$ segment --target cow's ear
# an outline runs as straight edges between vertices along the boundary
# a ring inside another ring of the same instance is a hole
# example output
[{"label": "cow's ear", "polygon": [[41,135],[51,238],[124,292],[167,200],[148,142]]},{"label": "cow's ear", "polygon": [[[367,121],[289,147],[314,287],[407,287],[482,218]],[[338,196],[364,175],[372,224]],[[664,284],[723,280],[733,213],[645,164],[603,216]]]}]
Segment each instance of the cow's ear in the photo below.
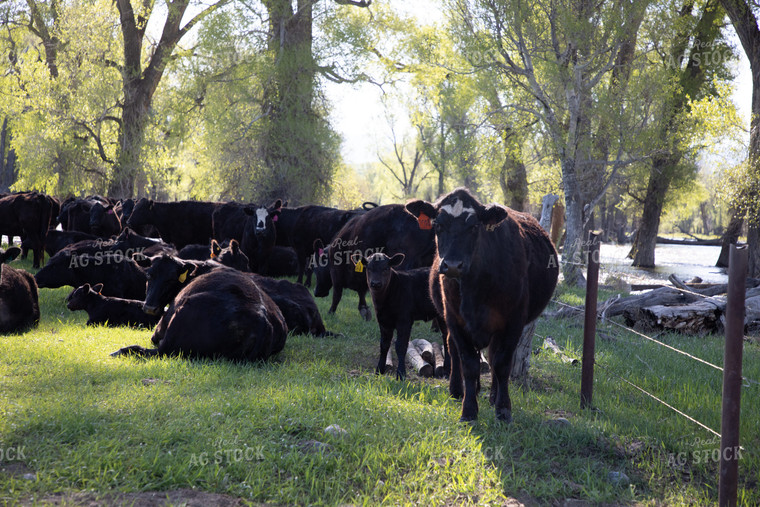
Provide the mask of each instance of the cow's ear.
[{"label": "cow's ear", "polygon": [[396,253],[398,254],[395,254],[389,258],[389,265],[392,267],[397,267],[403,263],[405,259],[405,254],[401,253]]},{"label": "cow's ear", "polygon": [[256,212],[256,208],[252,206],[245,206],[243,209],[244,213],[249,216],[255,216]]},{"label": "cow's ear", "polygon": [[495,227],[508,217],[508,213],[505,208],[497,205],[491,205],[484,208],[478,212],[479,218],[482,223],[491,229]]},{"label": "cow's ear", "polygon": [[221,252],[222,249],[219,244],[215,239],[212,239],[211,242],[211,249],[210,247],[211,252],[209,253],[211,253],[210,257],[213,258],[217,257]]},{"label": "cow's ear", "polygon": [[14,246],[9,248],[4,252],[0,256],[0,263],[6,263],[11,261],[15,259],[21,253],[21,249]]},{"label": "cow's ear", "polygon": [[278,211],[283,207],[283,203],[281,199],[277,199],[268,209],[269,213],[276,211],[280,212]]},{"label": "cow's ear", "polygon": [[240,251],[240,246],[239,242],[235,239],[232,239],[229,244],[230,249],[234,254],[238,254]]},{"label": "cow's ear", "polygon": [[103,283],[99,283],[95,285],[92,288],[96,293],[101,294],[101,293],[103,289]]},{"label": "cow's ear", "polygon": [[416,217],[419,217],[422,212],[431,218],[435,218],[437,216],[437,212],[432,204],[426,201],[420,200],[414,200],[408,202],[405,206],[406,211]]},{"label": "cow's ear", "polygon": [[324,252],[325,247],[322,240],[318,238],[313,243],[313,250],[317,255],[319,258]]},{"label": "cow's ear", "polygon": [[356,252],[350,256],[351,261],[354,266],[354,271],[358,273],[362,273],[366,266],[366,261],[363,256],[361,252]]},{"label": "cow's ear", "polygon": [[416,217],[421,229],[432,229],[430,221],[438,216],[435,208],[431,203],[421,200],[415,200],[407,203],[405,207],[406,211]]}]

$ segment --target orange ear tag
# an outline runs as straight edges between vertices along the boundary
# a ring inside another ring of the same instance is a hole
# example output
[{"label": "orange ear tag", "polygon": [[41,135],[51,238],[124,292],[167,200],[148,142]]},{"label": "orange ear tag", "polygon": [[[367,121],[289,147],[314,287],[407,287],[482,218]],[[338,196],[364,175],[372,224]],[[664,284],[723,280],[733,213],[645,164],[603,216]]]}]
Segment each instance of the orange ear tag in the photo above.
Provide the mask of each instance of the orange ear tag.
[{"label": "orange ear tag", "polygon": [[428,230],[432,229],[432,226],[430,218],[425,214],[421,212],[418,218],[418,222],[420,229],[424,230]]},{"label": "orange ear tag", "polygon": [[360,273],[362,273],[364,270],[364,266],[361,260],[355,264],[355,272]]}]

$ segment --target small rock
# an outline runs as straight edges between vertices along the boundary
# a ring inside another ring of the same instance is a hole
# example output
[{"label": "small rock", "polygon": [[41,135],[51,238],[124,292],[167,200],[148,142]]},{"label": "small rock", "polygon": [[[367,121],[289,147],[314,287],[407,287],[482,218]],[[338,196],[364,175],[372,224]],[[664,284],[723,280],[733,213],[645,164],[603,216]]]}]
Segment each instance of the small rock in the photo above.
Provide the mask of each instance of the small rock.
[{"label": "small rock", "polygon": [[557,417],[557,418],[545,421],[544,424],[553,428],[562,428],[571,426],[571,422],[567,419],[563,417]]},{"label": "small rock", "polygon": [[630,483],[630,479],[625,473],[621,472],[610,472],[608,475],[608,481],[616,486],[626,486]]},{"label": "small rock", "polygon": [[329,426],[324,430],[324,432],[334,436],[343,436],[348,434],[348,432],[347,431],[336,424],[333,424]]},{"label": "small rock", "polygon": [[24,480],[28,480],[32,481],[37,480],[37,474],[33,473],[27,473],[22,476],[22,477]]},{"label": "small rock", "polygon": [[306,440],[298,443],[297,446],[304,452],[326,452],[331,449],[331,445],[315,440]]}]

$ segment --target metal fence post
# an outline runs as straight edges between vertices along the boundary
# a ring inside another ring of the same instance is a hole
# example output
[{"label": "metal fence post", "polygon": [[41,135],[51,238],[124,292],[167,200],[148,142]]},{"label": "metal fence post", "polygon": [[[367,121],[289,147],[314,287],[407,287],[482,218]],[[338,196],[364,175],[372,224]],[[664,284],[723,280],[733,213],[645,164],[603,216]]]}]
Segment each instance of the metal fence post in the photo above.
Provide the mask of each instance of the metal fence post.
[{"label": "metal fence post", "polygon": [[591,408],[593,392],[594,359],[597,311],[599,261],[600,250],[599,234],[590,231],[589,236],[589,242],[586,295],[585,302],[584,335],[582,362],[581,397],[581,408]]},{"label": "metal fence post", "polygon": [[748,250],[746,245],[742,246],[731,245],[729,260],[729,276],[726,314],[724,364],[721,429],[721,455],[719,485],[719,503],[720,507],[735,506],[737,502],[739,444],[743,346],[745,307],[745,293],[748,258]]}]

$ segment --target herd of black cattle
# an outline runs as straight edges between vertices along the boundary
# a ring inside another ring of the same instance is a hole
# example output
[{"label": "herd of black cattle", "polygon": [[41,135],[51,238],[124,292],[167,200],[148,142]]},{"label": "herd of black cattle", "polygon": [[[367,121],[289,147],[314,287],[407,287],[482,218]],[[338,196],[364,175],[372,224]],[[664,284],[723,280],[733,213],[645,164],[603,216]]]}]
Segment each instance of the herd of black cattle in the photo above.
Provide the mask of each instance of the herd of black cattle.
[{"label": "herd of black cattle", "polygon": [[[380,353],[376,372],[385,373],[387,352],[396,331],[397,378],[405,378],[405,356],[412,325],[415,320],[434,320],[442,333],[451,395],[462,400],[462,421],[474,420],[479,412],[476,399],[480,386],[479,350],[487,348],[492,378],[490,399],[499,420],[512,420],[508,384],[510,363],[524,325],[538,317],[552,296],[558,277],[557,254],[547,234],[533,217],[496,204],[484,206],[467,189],[459,188],[432,203],[421,201],[379,206],[368,203],[356,210],[342,210],[313,205],[290,208],[279,200],[269,206],[208,202],[155,202],[149,199],[114,201],[96,196],[62,201],[35,191],[0,195],[0,235],[21,237],[21,247],[12,246],[0,254],[0,333],[20,332],[36,325],[40,318],[38,288],[74,287],[66,302],[70,310],[86,310],[91,324],[155,327],[150,350],[136,345],[121,349],[113,354],[174,355],[256,361],[265,359],[282,350],[289,332],[329,336],[309,288],[313,272],[316,278],[314,296],[325,297],[332,288],[331,313],[335,311],[346,287],[359,293],[359,311],[366,320],[372,319],[365,295],[369,290],[380,329]],[[35,268],[41,267],[46,251],[50,260],[35,274],[3,265],[31,249]],[[298,283],[272,277],[298,276]]]}]

